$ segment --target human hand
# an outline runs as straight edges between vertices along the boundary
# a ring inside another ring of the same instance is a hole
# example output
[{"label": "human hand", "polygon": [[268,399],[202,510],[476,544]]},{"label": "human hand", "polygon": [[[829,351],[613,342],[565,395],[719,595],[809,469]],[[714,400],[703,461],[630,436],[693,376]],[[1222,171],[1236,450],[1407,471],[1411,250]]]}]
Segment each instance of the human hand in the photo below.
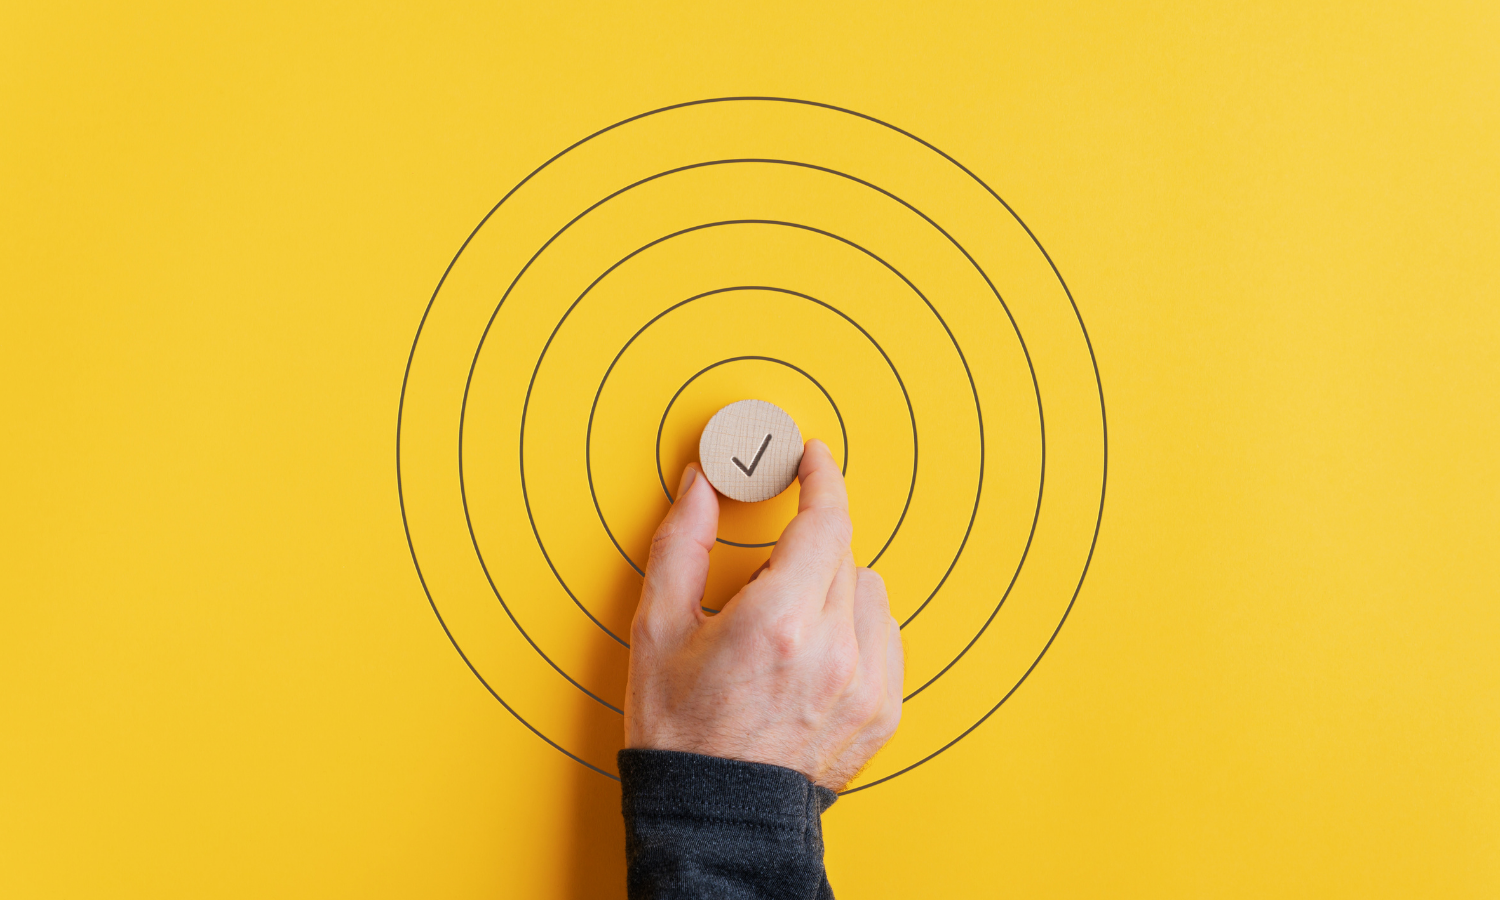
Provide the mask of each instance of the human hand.
[{"label": "human hand", "polygon": [[718,522],[718,495],[695,463],[685,471],[676,501],[655,533],[638,610],[634,618],[624,715],[626,748],[675,750],[782,766],[800,771],[815,783],[836,790],[843,788],[894,732],[901,713],[903,661],[899,627],[891,615],[883,581],[875,572],[855,565],[851,550],[852,527],[842,474],[825,443],[808,441],[798,474],[801,485],[798,512],[773,549],[769,561],[715,616],[700,609]]}]

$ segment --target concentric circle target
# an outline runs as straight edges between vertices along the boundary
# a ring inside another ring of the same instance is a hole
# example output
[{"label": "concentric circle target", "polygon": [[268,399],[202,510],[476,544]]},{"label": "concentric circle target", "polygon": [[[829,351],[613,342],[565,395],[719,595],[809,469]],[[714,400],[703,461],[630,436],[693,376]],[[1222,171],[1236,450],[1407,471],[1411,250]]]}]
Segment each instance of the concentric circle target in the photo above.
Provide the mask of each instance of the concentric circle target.
[{"label": "concentric circle target", "polygon": [[[709,416],[732,401],[757,397],[788,411],[804,435],[825,440],[846,469],[858,560],[884,575],[907,652],[906,706],[899,732],[852,789],[870,787],[929,761],[987,719],[1030,673],[1057,634],[1083,584],[1102,514],[1107,457],[1103,394],[1086,331],[1062,278],[1026,226],[986,184],[938,149],[880,120],[824,104],[776,98],[723,98],[663,108],[610,126],[562,151],[512,189],[475,229],[447,269],[421,321],[403,382],[397,445],[400,497],[411,551],[428,598],[454,645],[495,698],[538,736],[584,765],[613,778],[631,619],[650,540]],[[765,559],[796,505],[796,487],[760,504],[724,501],[705,607],[718,608]]]}]

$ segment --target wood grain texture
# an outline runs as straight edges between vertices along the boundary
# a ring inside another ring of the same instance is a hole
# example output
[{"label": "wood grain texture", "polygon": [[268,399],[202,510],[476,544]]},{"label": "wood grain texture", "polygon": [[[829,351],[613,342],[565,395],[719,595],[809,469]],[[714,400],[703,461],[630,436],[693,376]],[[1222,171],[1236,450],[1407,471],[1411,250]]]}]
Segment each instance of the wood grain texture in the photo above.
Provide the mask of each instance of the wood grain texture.
[{"label": "wood grain texture", "polygon": [[699,445],[700,462],[711,483],[725,496],[747,502],[756,502],[772,498],[784,491],[795,480],[803,452],[803,440],[797,425],[785,411],[770,402],[747,398],[728,405],[717,412],[705,427]]}]

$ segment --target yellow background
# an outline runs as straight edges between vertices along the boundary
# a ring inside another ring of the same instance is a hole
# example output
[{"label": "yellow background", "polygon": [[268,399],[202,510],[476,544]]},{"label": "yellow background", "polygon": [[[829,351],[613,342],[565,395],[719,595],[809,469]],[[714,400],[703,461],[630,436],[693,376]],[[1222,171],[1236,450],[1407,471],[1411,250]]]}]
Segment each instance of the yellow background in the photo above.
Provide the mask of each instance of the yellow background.
[{"label": "yellow background", "polygon": [[936,143],[996,187],[1036,231],[1067,278],[1095,343],[1110,415],[1110,484],[1099,548],[1076,610],[1037,672],[992,720],[933,764],[836,805],[826,818],[831,878],[840,896],[1493,896],[1500,891],[1500,299],[1500,11],[1492,4],[1428,6],[955,6],[666,8],[263,6],[254,10],[53,4],[0,12],[0,406],[3,411],[3,624],[0,641],[0,894],[7,896],[610,896],[622,893],[617,788],[537,741],[485,694],[442,635],[415,579],[395,499],[395,403],[416,320],[451,254],[494,201],[541,160],[602,125],[671,102],[745,92],[808,97],[876,115]]}]

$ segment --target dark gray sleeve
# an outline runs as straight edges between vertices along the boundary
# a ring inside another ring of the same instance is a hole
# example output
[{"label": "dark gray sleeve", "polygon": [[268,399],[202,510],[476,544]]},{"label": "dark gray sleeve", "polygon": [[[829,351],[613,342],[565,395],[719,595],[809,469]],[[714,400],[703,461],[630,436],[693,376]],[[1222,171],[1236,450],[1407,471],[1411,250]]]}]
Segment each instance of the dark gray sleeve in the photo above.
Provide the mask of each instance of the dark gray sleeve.
[{"label": "dark gray sleeve", "polygon": [[632,900],[685,900],[703,898],[731,900],[832,900],[833,895],[824,871],[820,816],[836,799],[834,792],[813,784],[800,772],[782,767],[670,751],[624,750],[618,755],[626,838],[628,897]]}]

